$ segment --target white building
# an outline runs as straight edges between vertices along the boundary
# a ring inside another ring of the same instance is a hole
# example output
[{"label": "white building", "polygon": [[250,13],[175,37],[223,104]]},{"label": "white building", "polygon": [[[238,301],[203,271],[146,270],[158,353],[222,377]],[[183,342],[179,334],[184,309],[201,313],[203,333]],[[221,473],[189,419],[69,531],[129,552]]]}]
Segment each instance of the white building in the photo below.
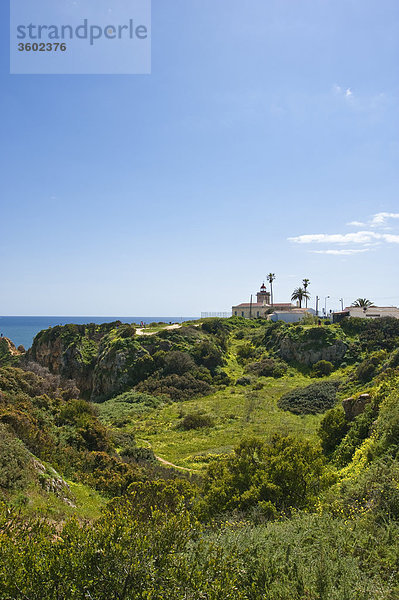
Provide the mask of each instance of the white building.
[{"label": "white building", "polygon": [[278,321],[283,321],[287,323],[292,323],[301,321],[307,314],[315,316],[317,312],[311,308],[293,308],[289,311],[276,311],[271,314],[270,320],[275,322]]},{"label": "white building", "polygon": [[297,308],[296,306],[290,303],[279,303],[274,302],[271,305],[271,293],[266,288],[265,284],[263,283],[259,291],[256,295],[256,302],[242,303],[238,305],[232,306],[232,315],[247,318],[264,318],[266,317],[276,310],[287,312]]},{"label": "white building", "polygon": [[388,317],[399,318],[399,308],[395,307],[385,307],[371,306],[367,308],[357,307],[351,306],[346,308],[342,311],[333,313],[334,321],[338,321],[345,317],[372,318],[377,318]]}]

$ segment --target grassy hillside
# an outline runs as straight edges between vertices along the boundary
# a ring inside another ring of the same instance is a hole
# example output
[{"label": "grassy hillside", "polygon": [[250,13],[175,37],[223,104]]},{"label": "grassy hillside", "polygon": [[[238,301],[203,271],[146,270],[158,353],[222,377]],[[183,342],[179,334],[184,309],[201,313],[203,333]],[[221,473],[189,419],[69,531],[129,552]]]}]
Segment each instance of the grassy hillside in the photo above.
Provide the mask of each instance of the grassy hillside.
[{"label": "grassy hillside", "polygon": [[[4,504],[0,510],[0,596],[6,600],[92,598],[226,600],[397,600],[399,592],[399,320],[347,319],[340,326],[289,325],[236,319],[212,319],[173,330],[155,328],[151,335],[139,336],[117,323],[99,331],[91,326],[42,333],[36,341],[36,356],[45,366],[32,361],[32,354],[14,359],[0,370],[0,494]],[[108,391],[96,405],[83,399],[101,384]],[[84,392],[66,376],[75,372],[88,380]],[[106,378],[111,372],[112,386],[107,388]]]}]

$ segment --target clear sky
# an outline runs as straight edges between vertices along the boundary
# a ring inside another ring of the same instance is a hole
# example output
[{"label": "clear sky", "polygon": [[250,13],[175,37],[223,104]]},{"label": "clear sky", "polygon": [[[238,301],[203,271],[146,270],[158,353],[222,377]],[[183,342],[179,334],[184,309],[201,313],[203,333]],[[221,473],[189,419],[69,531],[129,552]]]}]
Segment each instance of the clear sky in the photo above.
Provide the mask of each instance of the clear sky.
[{"label": "clear sky", "polygon": [[390,0],[152,0],[152,74],[135,76],[9,75],[8,2],[1,2],[0,105],[1,133],[0,230],[0,315],[196,315],[203,311],[225,310],[250,298],[270,271],[275,273],[275,301],[286,302],[304,277],[311,279],[312,306],[315,295],[330,296],[328,307],[338,307],[341,296],[348,305],[357,297],[367,297],[381,305],[399,304],[399,203],[398,199],[399,159],[399,2]]}]

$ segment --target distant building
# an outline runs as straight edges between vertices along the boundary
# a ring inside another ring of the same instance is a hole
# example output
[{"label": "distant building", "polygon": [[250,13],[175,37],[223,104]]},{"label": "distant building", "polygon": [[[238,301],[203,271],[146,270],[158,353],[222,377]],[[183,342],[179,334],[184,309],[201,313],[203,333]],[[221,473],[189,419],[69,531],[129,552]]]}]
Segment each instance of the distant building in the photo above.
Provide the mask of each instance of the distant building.
[{"label": "distant building", "polygon": [[316,316],[316,311],[311,308],[298,308],[294,307],[288,311],[277,311],[273,312],[270,316],[270,320],[275,322],[278,321],[283,321],[287,323],[292,323],[301,321],[307,314],[309,315]]},{"label": "distant building", "polygon": [[276,310],[288,312],[296,308],[297,307],[289,303],[274,303],[271,306],[271,295],[269,291],[268,292],[264,283],[263,283],[259,291],[256,295],[256,302],[250,303],[242,303],[238,305],[232,306],[232,315],[247,318],[264,318],[268,316]]},{"label": "distant building", "polygon": [[342,311],[337,312],[333,313],[333,322],[338,322],[346,317],[371,318],[371,319],[376,318],[388,317],[399,318],[399,308],[395,307],[385,307],[371,306],[367,308],[358,307],[350,306],[352,307],[347,307]]}]

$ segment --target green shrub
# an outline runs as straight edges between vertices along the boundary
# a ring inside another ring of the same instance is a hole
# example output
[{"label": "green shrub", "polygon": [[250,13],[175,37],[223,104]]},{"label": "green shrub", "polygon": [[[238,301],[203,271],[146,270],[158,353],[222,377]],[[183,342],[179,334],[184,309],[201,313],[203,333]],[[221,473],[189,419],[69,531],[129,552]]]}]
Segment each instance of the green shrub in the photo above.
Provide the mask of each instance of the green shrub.
[{"label": "green shrub", "polygon": [[236,385],[245,386],[251,385],[252,381],[252,378],[248,376],[242,376],[236,380]]},{"label": "green shrub", "polygon": [[378,348],[390,350],[398,346],[399,334],[399,320],[392,317],[383,317],[374,319],[360,318],[345,318],[340,323],[341,328],[349,335],[358,335],[360,343],[364,349],[374,349]]},{"label": "green shrub", "polygon": [[272,509],[288,511],[293,508],[303,508],[311,505],[324,485],[322,481],[324,460],[319,449],[307,441],[301,441],[289,436],[275,435],[268,444],[257,438],[244,439],[230,456],[219,458],[210,464],[206,473],[203,492],[204,500],[202,505],[204,513],[209,516],[236,510],[247,511],[259,506]]},{"label": "green shrub", "polygon": [[289,411],[295,414],[314,414],[323,412],[333,407],[336,401],[337,390],[339,383],[338,381],[327,381],[313,384],[306,387],[297,388],[282,396],[278,401],[279,408]]},{"label": "green shrub", "polygon": [[318,434],[320,438],[323,451],[326,455],[330,455],[334,451],[348,431],[349,427],[349,423],[345,418],[344,410],[342,406],[338,406],[326,412],[321,422],[318,430]]},{"label": "green shrub", "polygon": [[374,353],[369,357],[360,363],[355,372],[355,376],[357,380],[363,383],[367,383],[371,381],[381,370],[383,362],[386,358],[386,351],[380,351]]},{"label": "green shrub", "polygon": [[319,361],[313,365],[310,375],[312,377],[318,378],[330,375],[334,369],[334,365],[329,361],[323,360]]},{"label": "green shrub", "polygon": [[236,352],[238,359],[245,360],[255,356],[256,354],[256,349],[250,341],[248,341],[241,344],[237,347],[237,352]]},{"label": "green shrub", "polygon": [[201,411],[194,411],[196,412],[189,413],[184,416],[181,422],[181,427],[185,430],[197,429],[209,427],[213,427],[214,423],[214,419],[210,416],[212,415],[205,414]]},{"label": "green shrub", "polygon": [[6,426],[0,423],[0,489],[7,490],[21,489],[27,484],[28,478],[28,465],[30,460],[30,456],[24,445],[12,434]]},{"label": "green shrub", "polygon": [[370,435],[373,424],[378,414],[378,404],[374,401],[369,403],[365,407],[364,412],[357,416],[350,424],[348,432],[337,447],[333,455],[334,461],[341,465],[345,465],[351,460],[356,449],[360,447],[363,441]]},{"label": "green shrub", "polygon": [[246,371],[253,373],[259,376],[271,377],[278,378],[283,377],[287,371],[287,366],[284,362],[276,360],[272,358],[264,358],[257,362],[251,363],[246,367]]},{"label": "green shrub", "polygon": [[189,354],[185,352],[175,351],[171,351],[165,355],[164,362],[164,374],[173,374],[182,375],[194,369],[196,365],[193,359]]},{"label": "green shrub", "polygon": [[90,403],[84,400],[80,399],[74,399],[64,404],[59,413],[58,422],[60,425],[77,423],[82,417],[84,415],[95,416],[95,411],[94,406]]},{"label": "green shrub", "polygon": [[206,332],[215,335],[225,334],[228,330],[228,324],[224,319],[220,318],[210,318],[205,320],[202,324],[202,330]]},{"label": "green shrub", "polygon": [[198,365],[206,367],[212,373],[214,373],[218,367],[223,365],[225,361],[224,359],[222,350],[215,344],[208,340],[204,340],[195,346],[192,352],[192,356]]},{"label": "green shrub", "polygon": [[179,375],[175,374],[162,377],[158,375],[151,376],[145,381],[136,386],[138,390],[148,392],[152,395],[159,396],[168,396],[173,400],[184,400],[211,393],[212,388],[207,382],[197,379],[189,372],[184,375]]}]

